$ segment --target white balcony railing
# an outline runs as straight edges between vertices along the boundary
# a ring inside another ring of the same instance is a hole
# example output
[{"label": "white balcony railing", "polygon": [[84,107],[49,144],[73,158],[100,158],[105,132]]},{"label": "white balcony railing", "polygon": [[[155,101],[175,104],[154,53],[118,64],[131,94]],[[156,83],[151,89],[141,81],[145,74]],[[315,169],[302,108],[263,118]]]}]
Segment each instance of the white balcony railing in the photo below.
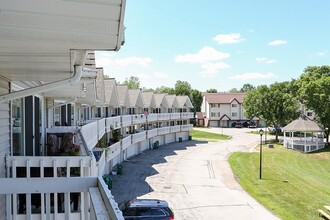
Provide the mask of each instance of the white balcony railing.
[{"label": "white balcony railing", "polygon": [[116,142],[118,143],[113,144],[107,148],[106,147],[105,153],[106,151],[106,161],[109,161],[114,158],[119,154],[120,154],[121,146],[121,142]]},{"label": "white balcony railing", "polygon": [[168,120],[170,119],[170,113],[159,113],[158,115],[158,119],[159,121]]},{"label": "white balcony railing", "polygon": [[144,131],[142,132],[133,134],[132,137],[132,144],[140,142],[146,140],[146,131]]},{"label": "white balcony railing", "polygon": [[170,113],[170,119],[173,119],[171,120],[176,119],[180,119],[180,113]]},{"label": "white balcony railing", "polygon": [[193,112],[182,112],[181,115],[181,119],[188,119],[193,118]]},{"label": "white balcony railing", "polygon": [[80,131],[86,143],[86,147],[90,150],[92,150],[96,144],[97,144],[99,139],[97,138],[99,137],[98,132],[98,125],[97,121],[90,123],[83,126],[82,126]]},{"label": "white balcony railing", "polygon": [[181,126],[179,125],[175,125],[177,126],[172,126],[170,127],[170,131],[171,133],[180,132],[181,128]]},{"label": "white balcony railing", "polygon": [[147,138],[149,139],[153,137],[157,136],[157,128],[155,128],[151,130],[147,130]]},{"label": "white balcony railing", "polygon": [[110,131],[111,128],[116,129],[121,128],[121,116],[113,116],[115,117],[110,117],[106,118],[106,125],[107,131]]},{"label": "white balcony railing", "polygon": [[[0,178],[0,194],[6,195],[6,219],[56,219],[60,220],[69,219],[109,219],[124,220],[121,212],[111,193],[108,189],[105,183],[101,177],[86,177],[42,178],[38,177],[36,178]],[[71,195],[76,195],[79,201],[77,211],[72,207],[71,202],[76,202]],[[24,205],[24,210],[18,213],[17,206]],[[22,193],[27,197],[22,197]],[[12,203],[16,205],[11,206]],[[19,199],[20,203],[17,200]]]},{"label": "white balcony railing", "polygon": [[181,131],[189,131],[193,129],[193,125],[191,124],[187,124],[185,125],[181,125]]},{"label": "white balcony railing", "polygon": [[132,140],[131,135],[128,136],[122,139],[121,144],[122,142],[122,150],[124,150],[129,147],[132,143]]},{"label": "white balcony railing", "polygon": [[162,135],[170,133],[170,127],[160,127],[162,128],[158,128],[158,135]]},{"label": "white balcony railing", "polygon": [[122,117],[122,125],[123,127],[132,125],[132,115],[124,115],[120,116]]},{"label": "white balcony railing", "polygon": [[143,114],[134,114],[136,115],[132,115],[133,124],[141,124],[146,122],[146,116]]},{"label": "white balcony railing", "polygon": [[148,115],[147,116],[147,121],[149,122],[153,122],[158,120],[158,114],[150,114]]},{"label": "white balcony railing", "polygon": [[97,121],[98,131],[98,140],[100,140],[102,138],[106,131],[106,119],[104,118],[102,119],[101,119]]}]

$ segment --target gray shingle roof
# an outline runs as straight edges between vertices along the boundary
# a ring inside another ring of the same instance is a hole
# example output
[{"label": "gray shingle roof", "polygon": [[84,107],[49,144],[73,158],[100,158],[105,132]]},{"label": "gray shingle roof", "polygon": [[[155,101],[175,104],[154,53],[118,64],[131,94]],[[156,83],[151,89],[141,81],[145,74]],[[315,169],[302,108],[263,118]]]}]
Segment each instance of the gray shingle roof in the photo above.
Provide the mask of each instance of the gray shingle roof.
[{"label": "gray shingle roof", "polygon": [[188,96],[178,96],[176,97],[179,105],[179,108],[183,108],[185,106],[189,108],[193,108],[193,106]]},{"label": "gray shingle roof", "polygon": [[300,118],[297,119],[293,121],[287,125],[283,128],[283,131],[313,131],[317,132],[318,131],[322,131],[322,130],[317,123],[308,119],[304,119],[300,117]]},{"label": "gray shingle roof", "polygon": [[114,78],[108,78],[104,80],[105,94],[105,99],[108,105],[115,107],[118,107],[119,105],[119,99],[116,87],[116,82]]},{"label": "gray shingle roof", "polygon": [[119,101],[120,106],[130,107],[130,104],[128,92],[128,86],[126,85],[117,85],[117,89],[118,93]]},{"label": "gray shingle roof", "polygon": [[130,101],[130,105],[136,107],[143,107],[143,101],[141,96],[141,92],[140,89],[132,89],[128,90]]}]

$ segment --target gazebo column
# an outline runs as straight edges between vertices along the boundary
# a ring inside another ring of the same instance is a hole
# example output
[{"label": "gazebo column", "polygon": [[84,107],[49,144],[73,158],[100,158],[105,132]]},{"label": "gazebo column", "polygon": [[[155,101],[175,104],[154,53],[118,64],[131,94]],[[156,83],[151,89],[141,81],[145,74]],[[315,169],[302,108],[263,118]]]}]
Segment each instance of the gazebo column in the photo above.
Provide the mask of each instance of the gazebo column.
[{"label": "gazebo column", "polygon": [[304,132],[304,152],[308,151],[306,149],[307,140],[306,137],[306,132]]}]

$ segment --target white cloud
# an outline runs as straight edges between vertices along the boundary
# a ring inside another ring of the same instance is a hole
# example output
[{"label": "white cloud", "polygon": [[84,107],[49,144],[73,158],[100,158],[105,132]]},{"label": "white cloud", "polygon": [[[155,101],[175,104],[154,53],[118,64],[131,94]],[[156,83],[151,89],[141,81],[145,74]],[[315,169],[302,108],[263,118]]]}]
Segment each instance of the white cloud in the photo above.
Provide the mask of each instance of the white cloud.
[{"label": "white cloud", "polygon": [[274,40],[270,42],[267,44],[272,46],[276,45],[282,45],[287,43],[287,41],[283,40]]},{"label": "white cloud", "polygon": [[272,63],[276,63],[277,61],[278,60],[272,59],[271,59],[263,57],[259,58],[257,56],[256,61],[258,62],[270,64]]},{"label": "white cloud", "polygon": [[218,73],[219,70],[222,69],[230,68],[230,65],[227,64],[223,62],[219,62],[215,63],[206,63],[201,65],[202,69],[204,70],[201,72],[203,76],[213,76]]},{"label": "white cloud", "polygon": [[239,33],[233,33],[229,34],[219,34],[215,37],[213,39],[219,44],[231,44],[238,43],[244,41],[244,40]]},{"label": "white cloud", "polygon": [[115,66],[121,66],[136,65],[144,67],[148,67],[151,62],[153,62],[153,60],[151,58],[147,57],[142,57],[130,56],[132,57],[118,58],[114,59],[108,58],[103,58],[97,59],[97,66],[110,66],[108,65]]},{"label": "white cloud", "polygon": [[270,72],[265,74],[259,73],[255,72],[257,73],[250,73],[238,74],[234,76],[228,78],[231,78],[229,79],[240,80],[252,80],[265,79],[274,78],[275,76],[274,74]]},{"label": "white cloud", "polygon": [[154,76],[157,78],[159,78],[163,79],[168,78],[168,74],[159,72],[154,72]]},{"label": "white cloud", "polygon": [[198,53],[192,54],[190,53],[182,55],[177,55],[175,59],[175,61],[181,63],[181,62],[194,63],[205,63],[209,62],[216,61],[230,57],[230,54],[215,50],[214,48],[207,46],[205,46],[201,49],[200,49]]},{"label": "white cloud", "polygon": [[324,51],[320,51],[315,53],[316,56],[323,57],[327,55],[327,51],[325,49]]}]

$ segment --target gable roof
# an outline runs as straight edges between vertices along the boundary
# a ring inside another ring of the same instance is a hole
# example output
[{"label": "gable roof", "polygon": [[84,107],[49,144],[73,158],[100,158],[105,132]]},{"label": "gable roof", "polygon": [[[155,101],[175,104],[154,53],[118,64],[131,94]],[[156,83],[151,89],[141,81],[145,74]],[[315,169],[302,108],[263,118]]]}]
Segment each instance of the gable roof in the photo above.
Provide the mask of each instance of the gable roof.
[{"label": "gable roof", "polygon": [[128,91],[128,86],[126,85],[117,85],[117,88],[119,100],[119,105],[122,107],[130,107],[130,101]]},{"label": "gable roof", "polygon": [[193,108],[193,106],[188,96],[177,96],[177,100],[178,102],[179,108],[185,108],[183,107]]},{"label": "gable roof", "polygon": [[174,107],[175,108],[179,108],[179,105],[176,97],[178,96],[175,95],[167,95],[165,96],[166,98],[170,108]]},{"label": "gable roof", "polygon": [[154,94],[153,92],[143,92],[142,95],[144,106],[146,108],[152,107],[156,107],[156,104]]},{"label": "gable roof", "polygon": [[97,68],[97,73],[95,85],[96,89],[96,100],[98,101],[97,104],[103,105],[105,101],[104,83],[104,81],[103,68]]},{"label": "gable roof", "polygon": [[204,119],[205,118],[205,114],[202,112],[196,112],[196,115],[197,119]]},{"label": "gable roof", "polygon": [[129,90],[128,90],[130,102],[130,105],[133,107],[142,107],[140,108],[144,107],[140,89],[131,89]]},{"label": "gable roof", "polygon": [[106,78],[105,80],[104,78],[105,96],[105,101],[109,106],[118,107],[119,105],[119,101],[118,92],[116,86],[116,82],[114,78]]},{"label": "gable roof", "polygon": [[167,94],[154,94],[155,100],[155,107],[157,108],[161,107],[165,107],[165,108],[169,106],[167,100],[165,99],[165,95]]},{"label": "gable roof", "polygon": [[244,98],[246,95],[246,93],[206,93],[202,94],[204,95],[207,102],[211,104],[212,103],[226,104],[230,104],[231,102],[235,100],[239,103],[243,103]]}]

